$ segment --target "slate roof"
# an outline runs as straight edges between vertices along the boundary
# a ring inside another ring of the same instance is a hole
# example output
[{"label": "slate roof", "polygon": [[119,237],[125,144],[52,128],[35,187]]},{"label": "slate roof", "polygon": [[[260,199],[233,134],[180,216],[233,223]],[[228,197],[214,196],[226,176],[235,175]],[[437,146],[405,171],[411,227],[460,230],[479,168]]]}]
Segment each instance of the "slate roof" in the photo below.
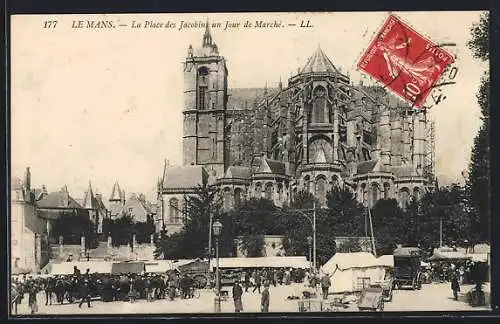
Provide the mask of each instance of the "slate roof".
[{"label": "slate roof", "polygon": [[259,173],[267,173],[285,175],[286,173],[286,168],[284,163],[280,161],[273,160],[266,158],[262,159],[261,158],[261,163],[259,169],[256,171]]},{"label": "slate roof", "polygon": [[230,166],[227,170],[225,175],[224,178],[233,179],[249,179],[251,176],[251,172],[250,168],[243,166]]},{"label": "slate roof", "polygon": [[340,73],[323,51],[319,46],[311,57],[310,57],[305,65],[301,71],[301,73],[319,72]]},{"label": "slate roof", "polygon": [[[253,109],[255,102],[258,102],[264,98],[266,90],[265,88],[232,88],[228,90],[228,99],[227,108],[230,110],[236,110]],[[267,88],[268,97],[274,96],[280,89],[274,88]]]},{"label": "slate roof", "polygon": [[365,174],[369,173],[373,171],[378,161],[379,160],[371,160],[367,161],[359,162],[357,165],[357,174]]},{"label": "slate roof", "polygon": [[[82,209],[82,207],[74,198],[70,196],[68,192],[61,190],[62,191],[44,194],[42,199],[37,202],[38,207],[45,208],[73,208]],[[64,195],[67,195],[68,201],[67,205],[64,204]]]},{"label": "slate roof", "polygon": [[194,188],[199,185],[203,185],[208,179],[208,174],[202,166],[198,165],[191,165],[189,166],[180,166],[170,167],[166,168],[165,172],[165,176],[163,180],[163,187],[168,189],[169,188]]}]

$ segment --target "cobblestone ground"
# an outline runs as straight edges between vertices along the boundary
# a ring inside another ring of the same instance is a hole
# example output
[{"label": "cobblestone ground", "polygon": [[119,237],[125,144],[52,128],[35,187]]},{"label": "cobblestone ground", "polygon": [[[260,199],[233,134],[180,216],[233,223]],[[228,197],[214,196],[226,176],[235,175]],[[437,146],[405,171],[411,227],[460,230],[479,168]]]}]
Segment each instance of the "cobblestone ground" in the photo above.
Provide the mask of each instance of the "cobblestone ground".
[{"label": "cobblestone ground", "polygon": [[[86,304],[80,309],[77,304],[51,305],[45,306],[45,296],[40,294],[38,298],[39,310],[37,315],[55,315],[59,314],[74,315],[123,314],[166,314],[193,313],[214,313],[214,292],[210,290],[202,290],[199,298],[183,300],[179,298],[173,301],[167,300],[159,300],[151,302],[140,300],[134,303],[126,302],[112,302],[92,301],[92,308],[87,308]],[[473,287],[468,285],[462,286],[458,301],[453,300],[452,293],[448,284],[427,284],[420,290],[396,290],[393,294],[393,301],[385,303],[385,311],[456,311],[479,310],[489,310],[489,307],[470,307],[465,300],[465,293]],[[298,312],[298,300],[287,300],[287,296],[294,295],[298,296],[302,288],[301,284],[286,286],[270,287],[270,312]],[[260,312],[260,294],[249,289],[242,297],[244,312]],[[223,313],[234,313],[234,308],[231,296],[220,304]],[[29,315],[30,311],[27,304],[27,294],[17,311],[19,315]],[[358,311],[356,303],[352,301],[346,311]],[[489,293],[489,285],[485,285],[485,291]],[[231,287],[226,287],[222,290],[230,291]]]}]

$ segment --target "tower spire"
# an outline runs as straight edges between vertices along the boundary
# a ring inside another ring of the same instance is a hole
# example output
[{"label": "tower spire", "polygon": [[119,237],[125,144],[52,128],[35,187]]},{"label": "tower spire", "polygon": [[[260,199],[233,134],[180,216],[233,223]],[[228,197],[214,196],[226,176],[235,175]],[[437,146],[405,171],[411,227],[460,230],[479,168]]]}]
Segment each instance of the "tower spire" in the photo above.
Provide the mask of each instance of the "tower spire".
[{"label": "tower spire", "polygon": [[210,46],[212,45],[212,37],[210,32],[209,23],[208,17],[207,16],[205,32],[203,38],[203,47]]}]

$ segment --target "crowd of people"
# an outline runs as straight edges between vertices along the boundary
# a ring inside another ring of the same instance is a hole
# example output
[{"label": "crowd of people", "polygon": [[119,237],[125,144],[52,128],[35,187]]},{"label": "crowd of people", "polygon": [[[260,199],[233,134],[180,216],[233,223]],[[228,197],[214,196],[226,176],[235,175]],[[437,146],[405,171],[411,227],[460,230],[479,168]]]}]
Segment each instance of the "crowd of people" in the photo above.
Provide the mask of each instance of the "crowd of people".
[{"label": "crowd of people", "polygon": [[129,273],[125,274],[103,274],[91,273],[88,268],[83,275],[76,266],[72,275],[57,275],[45,277],[34,277],[25,275],[12,281],[12,287],[16,292],[16,298],[13,302],[14,307],[21,304],[27,293],[29,306],[32,314],[38,312],[37,296],[39,292],[45,292],[45,305],[59,304],[79,302],[79,307],[86,303],[91,308],[91,300],[96,297],[105,302],[120,301],[135,302],[138,298],[150,301],[167,298],[173,300],[177,298],[195,298],[195,280],[187,274],[182,274],[177,271],[171,271],[165,274],[154,274],[150,273],[138,274]]}]

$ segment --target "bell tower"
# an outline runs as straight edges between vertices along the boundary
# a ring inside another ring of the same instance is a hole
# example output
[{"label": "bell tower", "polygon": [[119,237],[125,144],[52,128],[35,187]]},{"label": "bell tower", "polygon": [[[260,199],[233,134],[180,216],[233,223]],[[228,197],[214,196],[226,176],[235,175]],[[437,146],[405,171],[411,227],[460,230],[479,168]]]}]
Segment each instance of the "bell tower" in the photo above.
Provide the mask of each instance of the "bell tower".
[{"label": "bell tower", "polygon": [[200,47],[195,49],[189,45],[187,56],[183,64],[184,76],[183,145],[183,165],[203,165],[210,174],[218,178],[223,176],[228,164],[226,153],[226,117],[227,95],[227,80],[228,72],[224,57],[219,55],[218,48],[211,36],[208,20]]}]

